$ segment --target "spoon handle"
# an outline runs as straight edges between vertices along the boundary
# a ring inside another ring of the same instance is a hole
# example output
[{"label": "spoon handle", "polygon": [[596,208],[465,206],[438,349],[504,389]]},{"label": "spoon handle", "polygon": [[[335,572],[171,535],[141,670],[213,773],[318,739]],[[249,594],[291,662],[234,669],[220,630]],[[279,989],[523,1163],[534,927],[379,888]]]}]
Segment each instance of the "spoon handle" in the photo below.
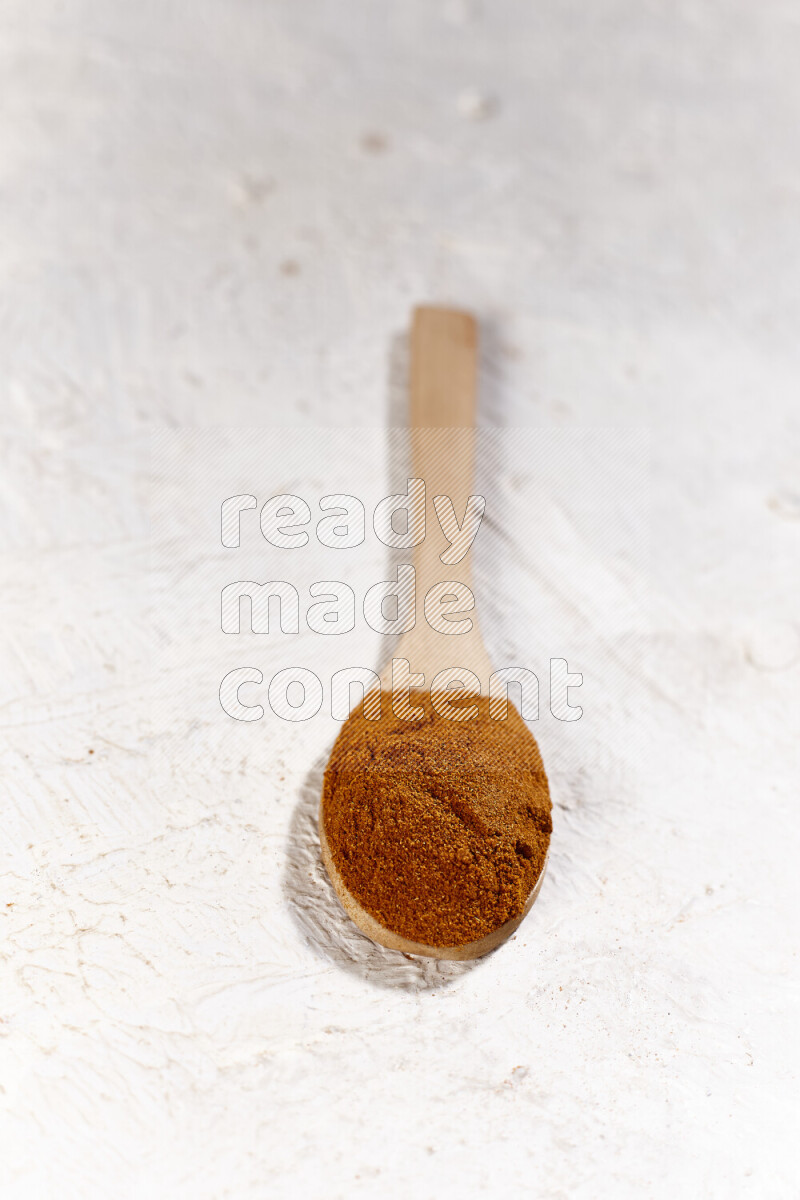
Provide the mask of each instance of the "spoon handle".
[{"label": "spoon handle", "polygon": [[477,327],[474,318],[467,313],[456,310],[431,307],[419,307],[414,310],[411,338],[411,375],[409,424],[411,428],[473,428],[475,420],[477,363]]},{"label": "spoon handle", "polygon": [[[477,323],[470,314],[456,310],[431,307],[419,307],[414,310],[411,339],[410,393],[409,420],[414,476],[425,481],[428,517],[428,537],[416,548],[415,561],[420,587],[425,589],[439,579],[453,578],[451,572],[439,562],[438,555],[446,546],[433,513],[433,501],[436,496],[450,496],[458,521],[462,521],[472,485],[477,377]],[[468,558],[461,565],[461,578],[468,583],[470,566]]]}]

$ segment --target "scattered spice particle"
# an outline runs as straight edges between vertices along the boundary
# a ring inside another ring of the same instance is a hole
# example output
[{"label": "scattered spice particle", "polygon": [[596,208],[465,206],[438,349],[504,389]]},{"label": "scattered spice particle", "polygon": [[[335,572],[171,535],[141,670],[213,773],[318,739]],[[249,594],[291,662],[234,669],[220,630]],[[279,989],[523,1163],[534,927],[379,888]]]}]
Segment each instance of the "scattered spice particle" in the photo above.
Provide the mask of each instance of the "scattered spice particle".
[{"label": "scattered spice particle", "polygon": [[388,148],[388,140],[385,135],[377,131],[371,131],[364,134],[361,139],[361,147],[366,153],[376,155],[385,152]]}]

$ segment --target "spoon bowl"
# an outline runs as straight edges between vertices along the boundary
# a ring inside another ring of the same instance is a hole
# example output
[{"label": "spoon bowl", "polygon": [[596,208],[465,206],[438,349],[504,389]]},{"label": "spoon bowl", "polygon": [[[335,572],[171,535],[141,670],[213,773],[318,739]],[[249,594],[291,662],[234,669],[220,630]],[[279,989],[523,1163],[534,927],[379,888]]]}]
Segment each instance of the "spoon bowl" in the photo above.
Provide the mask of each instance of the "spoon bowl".
[{"label": "spoon bowl", "polygon": [[404,938],[383,926],[363,907],[349,891],[344,883],[333,859],[325,832],[323,818],[320,810],[319,830],[322,859],[334,889],[345,911],[362,932],[374,942],[387,948],[407,954],[454,961],[465,961],[482,957],[495,949],[513,935],[532,907],[541,889],[547,865],[547,858],[521,913],[482,938],[465,944],[453,946],[432,946]]}]

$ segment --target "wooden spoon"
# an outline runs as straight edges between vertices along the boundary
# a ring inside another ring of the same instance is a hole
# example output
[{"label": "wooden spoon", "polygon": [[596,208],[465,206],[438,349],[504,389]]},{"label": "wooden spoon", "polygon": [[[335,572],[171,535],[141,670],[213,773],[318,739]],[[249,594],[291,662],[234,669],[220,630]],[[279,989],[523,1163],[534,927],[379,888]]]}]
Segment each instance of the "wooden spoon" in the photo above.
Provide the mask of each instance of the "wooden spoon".
[{"label": "wooden spoon", "polygon": [[[454,310],[420,306],[414,313],[411,337],[410,424],[414,477],[425,480],[427,499],[442,495],[451,497],[458,521],[462,522],[472,487],[477,366],[477,327],[472,315]],[[547,859],[521,913],[479,940],[456,946],[432,946],[407,940],[381,925],[348,891],[334,862],[325,832],[321,805],[319,826],[322,858],[334,888],[348,915],[369,938],[386,947],[411,954],[451,960],[469,960],[488,953],[512,935],[532,906],[542,884]],[[477,677],[482,695],[488,695],[492,666],[482,640],[475,615],[471,612],[472,630],[452,638],[438,634],[420,614],[413,628],[402,636],[393,654],[393,660],[406,659],[412,673],[424,673],[424,682],[410,684],[429,688],[440,672],[452,670],[454,661]],[[414,563],[418,604],[434,584],[455,580],[471,586],[470,552],[456,565],[444,565],[439,558],[448,544],[436,519],[427,523],[425,538],[414,549]],[[393,669],[391,660],[381,674],[381,688],[386,691],[392,690]],[[415,511],[409,516],[412,523],[424,519],[424,511]],[[434,690],[447,690],[446,677]]]}]

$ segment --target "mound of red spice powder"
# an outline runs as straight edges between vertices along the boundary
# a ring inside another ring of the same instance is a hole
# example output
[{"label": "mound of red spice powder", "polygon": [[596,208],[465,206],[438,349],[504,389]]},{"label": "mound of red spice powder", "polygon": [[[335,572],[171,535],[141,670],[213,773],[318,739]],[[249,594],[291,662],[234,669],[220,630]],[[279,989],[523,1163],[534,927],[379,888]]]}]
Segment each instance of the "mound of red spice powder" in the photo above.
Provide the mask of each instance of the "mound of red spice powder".
[{"label": "mound of red spice powder", "polygon": [[437,714],[427,692],[411,691],[411,704],[425,709],[422,719],[403,720],[392,713],[391,693],[383,692],[380,719],[367,721],[361,704],[352,712],[337,738],[325,773],[322,806],[325,833],[333,860],[349,892],[381,925],[404,938],[433,946],[458,946],[481,938],[521,913],[543,867],[552,828],[548,785],[537,743],[510,702],[506,720],[491,719],[488,698],[459,695],[458,704],[479,706],[476,718],[457,721]]}]

